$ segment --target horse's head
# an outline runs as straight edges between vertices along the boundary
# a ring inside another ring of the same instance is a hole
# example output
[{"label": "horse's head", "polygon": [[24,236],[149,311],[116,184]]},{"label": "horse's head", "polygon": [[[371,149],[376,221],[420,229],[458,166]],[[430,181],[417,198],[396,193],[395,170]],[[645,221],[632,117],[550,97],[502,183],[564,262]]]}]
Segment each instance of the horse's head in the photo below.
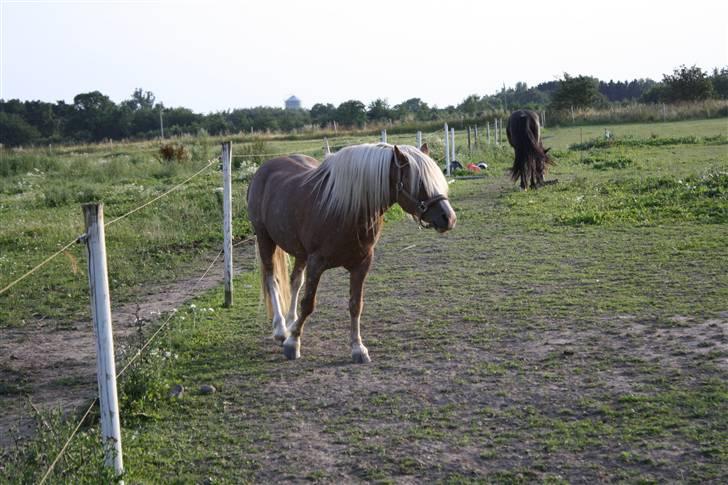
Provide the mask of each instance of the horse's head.
[{"label": "horse's head", "polygon": [[395,145],[393,159],[390,170],[390,182],[398,204],[424,227],[433,227],[440,233],[445,232],[453,228],[456,223],[456,215],[447,198],[448,184],[437,164],[429,156],[429,151],[426,144],[419,150],[413,147],[407,146],[399,147]]}]

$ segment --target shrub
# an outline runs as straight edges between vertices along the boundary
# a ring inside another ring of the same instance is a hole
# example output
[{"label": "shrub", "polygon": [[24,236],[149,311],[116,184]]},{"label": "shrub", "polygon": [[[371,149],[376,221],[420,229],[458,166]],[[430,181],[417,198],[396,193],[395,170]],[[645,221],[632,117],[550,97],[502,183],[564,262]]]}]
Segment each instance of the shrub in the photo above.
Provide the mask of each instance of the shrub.
[{"label": "shrub", "polygon": [[160,159],[167,162],[173,162],[171,161],[181,162],[185,161],[189,159],[189,154],[184,146],[180,144],[174,143],[168,143],[160,146],[159,153]]}]

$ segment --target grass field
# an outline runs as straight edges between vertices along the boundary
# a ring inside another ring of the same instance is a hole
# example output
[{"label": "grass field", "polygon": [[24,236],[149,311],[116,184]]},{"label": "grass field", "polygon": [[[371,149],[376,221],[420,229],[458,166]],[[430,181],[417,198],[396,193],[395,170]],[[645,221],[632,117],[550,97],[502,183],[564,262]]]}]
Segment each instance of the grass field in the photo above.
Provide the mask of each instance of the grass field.
[{"label": "grass field", "polygon": [[[596,481],[722,483],[728,476],[728,119],[716,120],[608,126],[614,137],[605,143],[603,126],[544,130],[558,162],[549,175],[560,183],[538,191],[519,192],[505,176],[510,150],[488,147],[459,159],[490,163],[486,178],[452,182],[450,197],[459,217],[456,229],[443,236],[417,230],[412,222],[395,217],[386,226],[367,285],[362,334],[374,362],[366,366],[351,365],[348,349],[347,277],[342,270],[324,274],[317,310],[307,325],[300,361],[286,362],[272,340],[258,297],[257,276],[251,271],[237,276],[236,308],[223,310],[221,289],[212,290],[179,308],[167,330],[120,384],[126,483],[221,483],[299,481],[326,482],[558,483]],[[111,159],[110,153],[64,154],[57,168],[6,175],[0,193],[0,214],[4,228],[0,245],[0,285],[82,230],[76,185],[90,186],[107,202],[107,213],[118,215],[190,174],[218,149],[208,140],[194,160],[173,168],[132,153],[114,176],[98,168],[98,158]],[[213,170],[155,209],[108,229],[112,294],[132,301],[140,290],[199,268],[194,258],[219,247],[217,188],[220,174]],[[74,321],[86,313],[84,258],[77,248],[77,273],[67,256],[0,300],[0,316],[5,330],[32,329],[38,320]],[[35,438],[3,453],[0,481],[36,482],[73,426],[51,412]],[[101,467],[97,427],[87,423],[57,468],[52,482],[97,483]],[[316,142],[266,143],[267,152],[320,148]],[[48,205],[48,192],[58,185],[69,187],[64,204]],[[237,205],[236,235],[247,235],[243,206]],[[181,399],[168,398],[168,389],[178,382],[188,390]],[[235,191],[239,200],[245,189],[244,165],[239,168]],[[200,385],[213,384],[218,392],[206,396],[197,391]],[[442,143],[429,137],[437,155]],[[22,394],[8,386],[5,395]]]}]

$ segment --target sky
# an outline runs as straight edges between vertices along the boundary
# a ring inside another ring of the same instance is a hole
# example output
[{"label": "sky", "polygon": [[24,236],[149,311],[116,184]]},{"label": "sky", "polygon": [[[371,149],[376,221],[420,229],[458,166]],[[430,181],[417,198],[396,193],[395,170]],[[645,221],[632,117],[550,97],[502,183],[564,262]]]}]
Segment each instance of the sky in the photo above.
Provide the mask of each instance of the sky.
[{"label": "sky", "polygon": [[0,98],[72,102],[76,94],[99,90],[117,103],[129,98],[136,87],[151,92],[167,107],[183,106],[202,113],[255,106],[283,106],[284,99],[295,94],[308,109],[316,103],[338,104],[352,98],[366,103],[384,97],[392,106],[414,96],[439,107],[458,104],[470,94],[485,95],[521,81],[531,85],[561,78],[564,72],[594,76],[606,81],[649,77],[656,80],[681,65],[697,65],[706,70],[728,65],[728,2],[717,0],[667,1],[620,0],[580,1],[386,0],[224,1],[220,0],[140,1],[24,1],[0,0]]}]

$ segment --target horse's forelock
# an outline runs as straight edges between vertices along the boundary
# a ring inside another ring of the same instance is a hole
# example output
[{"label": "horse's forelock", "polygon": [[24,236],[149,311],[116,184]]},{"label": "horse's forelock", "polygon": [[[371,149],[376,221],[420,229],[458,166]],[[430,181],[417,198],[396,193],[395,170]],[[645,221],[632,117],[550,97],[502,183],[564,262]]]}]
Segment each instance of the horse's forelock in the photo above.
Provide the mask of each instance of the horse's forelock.
[{"label": "horse's forelock", "polygon": [[406,156],[409,161],[410,171],[410,194],[416,197],[419,190],[420,184],[422,184],[428,197],[432,197],[439,194],[448,195],[448,184],[442,172],[436,162],[429,156],[413,146],[405,145],[398,145],[399,150]]}]

